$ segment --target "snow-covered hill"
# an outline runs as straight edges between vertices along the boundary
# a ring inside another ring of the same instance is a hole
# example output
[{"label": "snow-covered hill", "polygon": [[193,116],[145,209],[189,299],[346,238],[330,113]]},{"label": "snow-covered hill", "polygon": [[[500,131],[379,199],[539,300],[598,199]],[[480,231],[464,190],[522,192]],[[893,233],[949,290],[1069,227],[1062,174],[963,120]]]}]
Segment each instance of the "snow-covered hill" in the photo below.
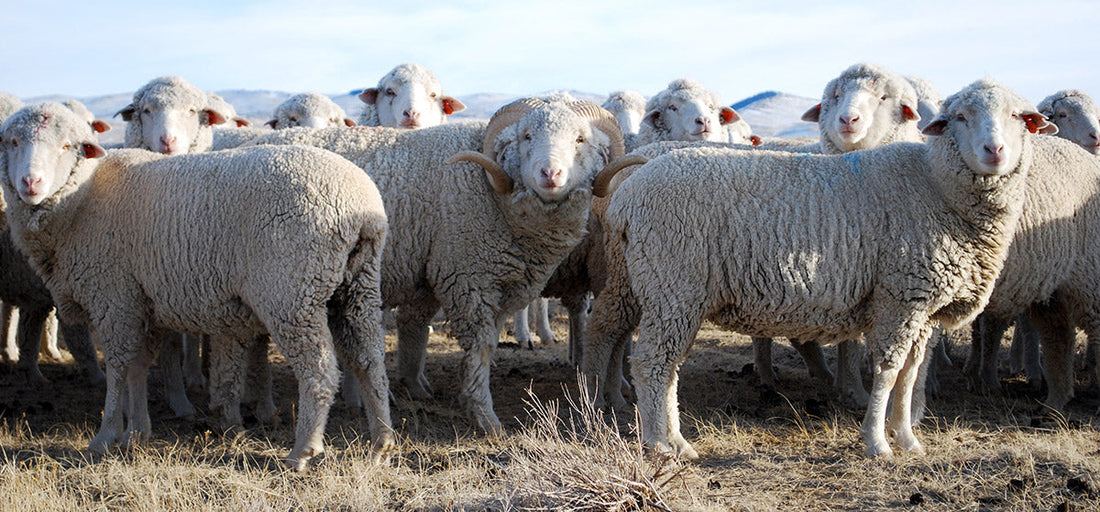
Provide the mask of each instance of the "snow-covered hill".
[{"label": "snow-covered hill", "polygon": [[[750,125],[756,135],[793,137],[802,136],[817,136],[817,124],[802,122],[800,118],[804,111],[816,104],[818,100],[772,91],[756,94],[732,105]],[[267,121],[276,106],[291,96],[290,92],[264,90],[233,90],[215,91],[232,104],[239,114],[256,124],[261,124]],[[121,142],[126,124],[121,119],[112,116],[130,102],[133,93],[120,93],[111,95],[85,98],[75,98],[86,104],[96,117],[106,121],[114,128],[100,137],[104,143]],[[457,97],[468,107],[463,111],[455,114],[453,118],[488,118],[500,106],[514,99],[514,95],[498,93],[478,93]],[[358,90],[346,93],[328,95],[354,119],[359,118],[363,103],[357,98]],[[567,91],[575,97],[600,103],[604,102],[606,96],[578,91]],[[60,95],[52,95],[26,99],[27,102],[53,101],[63,101],[72,97]],[[548,94],[555,91],[548,91],[540,94]]]}]

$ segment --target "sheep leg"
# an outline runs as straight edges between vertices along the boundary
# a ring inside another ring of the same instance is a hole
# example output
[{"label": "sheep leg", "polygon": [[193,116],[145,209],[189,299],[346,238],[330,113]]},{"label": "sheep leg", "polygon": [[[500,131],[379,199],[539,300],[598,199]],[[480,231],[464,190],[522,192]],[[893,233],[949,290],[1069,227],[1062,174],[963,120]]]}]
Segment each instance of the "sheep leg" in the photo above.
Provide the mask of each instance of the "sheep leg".
[{"label": "sheep leg", "polygon": [[149,350],[145,349],[140,351],[125,370],[128,394],[128,428],[121,442],[123,449],[130,449],[145,442],[151,434],[151,423],[148,411],[148,373],[153,357]]},{"label": "sheep leg", "polygon": [[1007,319],[997,318],[991,315],[982,314],[975,322],[975,332],[971,333],[976,336],[972,341],[971,351],[964,369],[971,389],[981,392],[993,392],[1000,391],[1001,387],[997,374],[998,353],[1003,336],[1008,326]]},{"label": "sheep leg", "polygon": [[[632,357],[631,364],[643,439],[646,446],[657,452],[669,452],[684,458],[697,458],[697,454],[680,432],[679,411],[676,395],[677,373],[690,348],[701,321],[701,312],[687,310],[686,304],[656,304],[653,309],[642,313],[639,335]],[[672,297],[680,295],[670,294],[665,296]]]},{"label": "sheep leg", "polygon": [[545,344],[556,343],[557,340],[550,324],[549,315],[549,299],[543,297],[539,297],[531,304],[535,305],[535,315],[536,331],[541,343]]},{"label": "sheep leg", "polygon": [[295,374],[298,384],[298,416],[295,428],[295,443],[286,461],[287,466],[296,471],[304,471],[310,458],[318,456],[324,452],[323,439],[324,427],[339,384],[339,370],[334,352],[333,339],[326,325],[325,304],[316,307],[316,314],[308,315],[303,312],[288,315],[288,320],[275,322],[270,319],[264,322],[276,345],[286,358]]},{"label": "sheep leg", "polygon": [[18,361],[19,357],[19,349],[18,345],[17,332],[18,317],[19,313],[18,309],[8,303],[5,302],[0,305],[0,324],[2,327],[5,340],[5,345],[4,354],[7,360],[13,362]]},{"label": "sheep leg", "polygon": [[417,400],[425,400],[431,397],[432,391],[425,373],[425,363],[430,323],[439,308],[439,303],[432,296],[421,296],[400,307],[398,313],[398,337],[397,358],[398,382],[405,387],[411,397]]},{"label": "sheep leg", "polygon": [[1034,327],[1038,330],[1042,346],[1042,361],[1044,373],[1048,387],[1048,392],[1045,402],[1047,406],[1059,411],[1064,411],[1065,406],[1074,396],[1074,377],[1073,356],[1076,335],[1075,326],[1068,320],[1067,309],[1056,294],[1045,304],[1033,304],[1028,313]]},{"label": "sheep leg", "polygon": [[183,376],[187,389],[197,392],[202,390],[205,385],[205,379],[202,369],[201,348],[203,344],[202,337],[197,337],[193,335],[183,335],[182,341],[183,351]]},{"label": "sheep leg", "polygon": [[815,341],[789,340],[791,344],[800,355],[807,367],[808,372],[812,378],[819,380],[825,386],[832,388],[835,382],[834,376],[826,363],[821,345]]},{"label": "sheep leg", "polygon": [[936,351],[935,347],[941,344],[940,336],[935,334],[928,340],[929,346],[924,352],[924,356],[919,365],[917,371],[916,381],[913,387],[912,393],[911,418],[911,425],[917,425],[923,420],[926,411],[927,397],[927,387],[930,382],[934,382],[933,371],[936,361]]},{"label": "sheep leg", "polygon": [[384,332],[381,327],[381,300],[377,287],[369,287],[369,279],[364,277],[351,296],[341,304],[341,314],[330,316],[329,320],[337,355],[349,374],[353,374],[360,385],[359,395],[363,398],[363,408],[371,435],[373,457],[376,462],[388,462],[398,447],[393,433],[389,403],[389,384],[385,366],[385,347]]},{"label": "sheep leg", "polygon": [[861,371],[862,361],[862,348],[859,340],[848,340],[837,344],[838,356],[838,373],[836,381],[836,390],[842,402],[860,408],[866,407],[869,402],[869,396],[863,384]]},{"label": "sheep leg", "polygon": [[585,331],[581,365],[585,385],[597,408],[603,408],[608,405],[616,409],[625,408],[626,402],[622,395],[619,381],[611,367],[613,359],[621,361],[621,354],[640,318],[640,311],[627,283],[609,282],[607,287],[596,299]]},{"label": "sheep leg", "polygon": [[182,334],[177,332],[166,332],[160,345],[158,361],[164,380],[165,395],[173,412],[177,417],[192,419],[195,415],[195,409],[187,396],[182,370]]},{"label": "sheep leg", "polygon": [[460,345],[465,352],[461,365],[462,382],[459,397],[460,402],[481,429],[493,434],[501,433],[501,424],[494,410],[489,383],[492,357],[499,339],[499,330],[492,321],[478,327],[466,327],[455,325],[454,330]]},{"label": "sheep leg", "polygon": [[39,384],[48,382],[41,372],[38,364],[40,343],[43,332],[43,326],[50,309],[41,307],[29,308],[23,307],[20,311],[17,333],[19,356],[17,367],[31,383]]},{"label": "sheep leg", "polygon": [[243,399],[254,403],[253,412],[258,422],[266,424],[278,422],[278,410],[274,402],[272,390],[272,378],[269,357],[269,349],[270,339],[266,334],[255,337],[249,344],[248,348],[246,374],[248,383]]},{"label": "sheep leg", "polygon": [[[908,315],[895,318],[877,318],[867,342],[872,357],[874,373],[872,389],[861,431],[866,447],[866,456],[871,457],[893,454],[886,436],[886,417],[891,395],[900,402],[893,404],[891,425],[901,437],[902,447],[908,450],[919,446],[914,437],[910,438],[912,428],[904,432],[911,419],[911,387],[916,379],[918,360],[916,356],[923,356],[923,347],[932,333],[927,318],[910,311]],[[874,307],[880,311],[902,314],[907,308],[897,302]],[[896,385],[902,385],[902,390],[895,391]],[[918,345],[922,346],[919,353],[914,352]]]},{"label": "sheep leg", "polygon": [[1039,383],[1042,378],[1043,373],[1039,350],[1039,334],[1027,314],[1022,314],[1015,317],[1015,329],[1010,351],[1010,370],[1014,373],[1023,371],[1029,383]]},{"label": "sheep leg", "polygon": [[51,309],[44,322],[40,343],[40,351],[55,361],[59,361],[63,358],[58,347],[58,320],[55,312]]},{"label": "sheep leg", "polygon": [[889,423],[886,428],[894,434],[894,438],[900,448],[909,452],[923,453],[923,448],[913,433],[911,419],[915,411],[912,409],[914,388],[920,373],[919,369],[925,362],[925,346],[931,333],[931,327],[926,327],[920,334],[920,338],[912,345],[905,359],[898,375],[896,384],[891,393],[892,406]]},{"label": "sheep leg", "polygon": [[589,302],[587,293],[567,296],[561,298],[562,304],[566,307],[569,317],[569,334],[568,349],[569,363],[576,367],[579,367],[582,359],[582,348],[584,343],[583,338],[587,322]]},{"label": "sheep leg", "polygon": [[[134,422],[134,413],[142,411],[134,409],[134,394],[144,395],[144,382],[140,389],[131,389],[127,393],[127,387],[135,383],[131,376],[132,368],[143,364],[147,367],[150,356],[149,338],[144,329],[145,321],[141,318],[121,318],[107,317],[97,325],[93,326],[102,343],[106,369],[106,392],[104,409],[99,430],[89,445],[89,450],[96,453],[106,453],[109,447],[120,441],[126,433],[126,419],[127,413]],[[148,417],[147,406],[144,406],[146,422]]]},{"label": "sheep leg", "polygon": [[754,372],[758,377],[763,385],[775,389],[778,379],[772,363],[772,349],[773,339],[764,337],[752,337],[752,343],[754,354]]},{"label": "sheep leg", "polygon": [[72,324],[59,319],[59,327],[66,344],[75,361],[79,364],[88,380],[95,385],[103,384],[105,376],[99,365],[96,349],[86,325],[82,324]]},{"label": "sheep leg", "polygon": [[223,430],[243,424],[241,413],[241,401],[244,393],[245,359],[246,348],[244,341],[232,338],[216,337],[210,340],[211,351],[206,354],[210,361],[209,398],[210,410],[220,412]]},{"label": "sheep leg", "polygon": [[533,349],[533,339],[529,327],[529,316],[530,304],[515,312],[513,316],[513,334],[517,344],[522,348]]}]

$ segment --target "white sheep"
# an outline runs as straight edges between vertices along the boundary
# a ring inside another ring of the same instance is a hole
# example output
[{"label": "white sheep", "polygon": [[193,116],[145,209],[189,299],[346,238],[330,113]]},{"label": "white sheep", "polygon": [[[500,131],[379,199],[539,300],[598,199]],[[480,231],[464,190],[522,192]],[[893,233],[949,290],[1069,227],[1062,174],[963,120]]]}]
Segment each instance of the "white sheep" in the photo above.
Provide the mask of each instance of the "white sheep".
[{"label": "white sheep", "polygon": [[404,63],[395,67],[380,79],[377,86],[363,90],[357,97],[366,104],[358,124],[364,126],[377,126],[412,129],[430,127],[444,123],[447,116],[464,110],[466,106],[456,98],[443,95],[440,81],[424,66],[413,63]]},{"label": "white sheep", "polygon": [[217,111],[208,107],[208,94],[181,77],[165,76],[153,79],[135,92],[132,102],[117,113],[127,124],[123,145],[128,148],[139,148],[170,155],[199,152],[210,149],[212,142],[212,126],[226,122],[225,118]]},{"label": "white sheep", "polygon": [[[623,153],[621,134],[611,115],[592,103],[522,99],[499,109],[487,126],[481,122],[454,123],[417,130],[378,128],[290,130],[258,139],[255,143],[308,144],[332,150],[363,167],[381,189],[390,225],[382,269],[383,307],[398,307],[397,379],[415,399],[432,395],[424,371],[429,322],[441,307],[449,320],[451,333],[466,352],[462,360],[459,400],[480,427],[491,432],[501,429],[489,389],[489,369],[503,319],[538,296],[555,268],[583,238],[594,188],[601,189],[604,178],[593,179],[608,160]],[[468,158],[483,167],[447,164]]]},{"label": "white sheep", "polygon": [[[119,440],[129,443],[150,433],[145,384],[155,333],[166,330],[213,335],[212,349],[229,354],[218,361],[233,361],[241,340],[269,333],[299,378],[295,445],[287,461],[291,468],[304,470],[309,458],[323,452],[323,430],[338,382],[337,357],[365,383],[372,443],[382,458],[394,448],[387,397],[383,339],[377,326],[380,319],[379,269],[387,222],[378,191],[358,167],[329,152],[307,147],[267,147],[169,157],[141,150],[118,150],[107,156],[95,142],[89,126],[61,105],[47,103],[22,109],[3,124],[3,186],[13,238],[45,280],[64,321],[90,322],[91,332],[103,346],[107,367],[107,393],[101,427],[89,448],[100,453]],[[234,373],[211,372],[212,386],[220,397],[238,397],[244,382]],[[120,404],[124,382],[128,391],[128,407]]]},{"label": "white sheep", "polygon": [[639,134],[642,119],[646,112],[646,99],[638,92],[631,90],[613,91],[601,106],[613,114],[625,136]]},{"label": "white sheep", "polygon": [[[875,364],[874,386],[862,430],[869,457],[892,453],[885,433],[888,427],[902,450],[923,450],[912,432],[910,410],[913,384],[935,321],[951,327],[971,320],[987,302],[1008,250],[1024,202],[1025,180],[1032,163],[1034,132],[1050,129],[1043,116],[1016,94],[989,81],[978,81],[946,100],[942,112],[923,132],[932,136],[927,144],[898,143],[871,150],[835,156],[699,148],[674,151],[641,166],[616,189],[607,212],[608,259],[620,259],[632,278],[628,287],[605,288],[594,309],[604,300],[632,310],[625,323],[641,323],[631,362],[644,442],[649,446],[691,458],[697,454],[680,432],[675,376],[704,317],[737,332],[833,342],[855,338],[865,331]],[[887,400],[893,404],[887,421]]]},{"label": "white sheep", "polygon": [[297,94],[292,96],[278,105],[273,113],[273,118],[264,124],[277,130],[296,127],[319,128],[325,128],[343,126],[355,126],[355,122],[347,117],[343,109],[330,98],[321,94],[309,92]]},{"label": "white sheep", "polygon": [[220,125],[216,125],[214,129],[223,129],[233,127],[239,128],[252,126],[250,121],[238,115],[235,108],[221,96],[209,91],[208,96],[207,108],[211,109],[219,113],[227,121]]},{"label": "white sheep", "polygon": [[[650,143],[669,140],[730,142],[750,144],[754,141],[742,137],[743,129],[727,130],[726,126],[744,122],[733,108],[721,104],[718,95],[696,81],[684,78],[671,81],[667,88],[651,97],[646,104],[646,112],[642,120],[639,132],[636,136],[627,137],[627,149],[631,150]],[[730,140],[736,136],[742,140]]]},{"label": "white sheep", "polygon": [[9,93],[4,92],[0,92],[0,122],[3,122],[5,119],[24,106],[23,102],[17,97]]},{"label": "white sheep", "polygon": [[[1087,242],[1100,227],[1100,206],[1095,204],[1100,178],[1100,160],[1096,156],[1098,142],[1096,128],[1100,112],[1086,93],[1067,89],[1048,96],[1037,109],[1058,127],[1057,137],[1046,138],[1046,152],[1036,152],[1036,162],[1042,162],[1042,171],[1029,178],[1028,199],[1009,257],[977,332],[964,371],[971,386],[984,391],[1000,390],[997,374],[997,355],[1004,332],[1014,317],[1016,322],[1013,350],[1030,379],[1045,375],[1048,388],[1047,405],[1060,410],[1073,396],[1073,369],[1068,359],[1074,349],[1074,326],[1080,326],[1088,335],[1090,351],[1100,350],[1100,298],[1095,289],[1100,282],[1100,249]],[[1041,365],[1037,357],[1039,341],[1044,345]],[[1091,380],[1098,381],[1095,367]]]}]

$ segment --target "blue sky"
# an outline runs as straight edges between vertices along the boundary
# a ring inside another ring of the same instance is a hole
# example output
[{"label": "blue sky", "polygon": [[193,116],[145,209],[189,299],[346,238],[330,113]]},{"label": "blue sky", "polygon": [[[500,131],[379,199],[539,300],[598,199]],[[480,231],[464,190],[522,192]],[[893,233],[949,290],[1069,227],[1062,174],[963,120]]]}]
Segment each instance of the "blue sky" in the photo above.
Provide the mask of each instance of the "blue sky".
[{"label": "blue sky", "polygon": [[931,80],[945,97],[977,78],[992,77],[1036,102],[1058,89],[1075,88],[1100,96],[1100,35],[1100,7],[1085,1],[871,2],[839,1],[587,2],[568,0],[538,3],[522,2],[379,2],[273,0],[269,1],[86,2],[48,1],[5,3],[0,21],[0,90],[25,98],[55,93],[83,97],[132,91],[155,76],[177,73],[207,90],[260,89],[338,93],[373,85],[381,75],[400,62],[415,61],[432,68],[449,95],[491,92],[522,94],[565,88],[601,94],[628,87],[649,96],[680,76],[698,79],[730,102],[770,89],[817,98],[826,82],[852,63],[866,61]]}]

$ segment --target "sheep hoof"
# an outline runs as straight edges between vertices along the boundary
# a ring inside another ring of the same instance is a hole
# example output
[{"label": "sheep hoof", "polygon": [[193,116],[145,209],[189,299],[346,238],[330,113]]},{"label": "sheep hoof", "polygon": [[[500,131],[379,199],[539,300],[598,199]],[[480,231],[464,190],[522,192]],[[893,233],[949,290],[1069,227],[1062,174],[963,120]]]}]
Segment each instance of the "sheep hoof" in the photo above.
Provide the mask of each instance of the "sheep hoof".
[{"label": "sheep hoof", "polygon": [[397,445],[392,433],[388,432],[378,437],[378,439],[372,442],[373,446],[372,453],[372,459],[375,464],[385,465],[389,465],[392,458],[397,451]]},{"label": "sheep hoof", "polygon": [[304,448],[296,456],[293,452],[284,462],[285,465],[292,470],[299,473],[304,472],[308,468],[310,459],[318,456],[323,453],[323,449],[311,448]]},{"label": "sheep hoof", "polygon": [[679,439],[670,441],[675,451],[677,457],[682,460],[695,460],[699,458],[697,451],[685,440]]},{"label": "sheep hoof", "polygon": [[496,415],[491,411],[486,412],[482,411],[473,413],[479,428],[486,432],[487,435],[494,436],[499,436],[503,434],[502,426],[500,421]]},{"label": "sheep hoof", "polygon": [[893,451],[885,441],[881,443],[868,443],[866,451],[866,456],[869,458],[888,457],[893,455]]},{"label": "sheep hoof", "polygon": [[105,455],[107,452],[110,446],[114,444],[114,436],[106,433],[99,433],[90,443],[88,449],[92,453],[100,455]]}]

